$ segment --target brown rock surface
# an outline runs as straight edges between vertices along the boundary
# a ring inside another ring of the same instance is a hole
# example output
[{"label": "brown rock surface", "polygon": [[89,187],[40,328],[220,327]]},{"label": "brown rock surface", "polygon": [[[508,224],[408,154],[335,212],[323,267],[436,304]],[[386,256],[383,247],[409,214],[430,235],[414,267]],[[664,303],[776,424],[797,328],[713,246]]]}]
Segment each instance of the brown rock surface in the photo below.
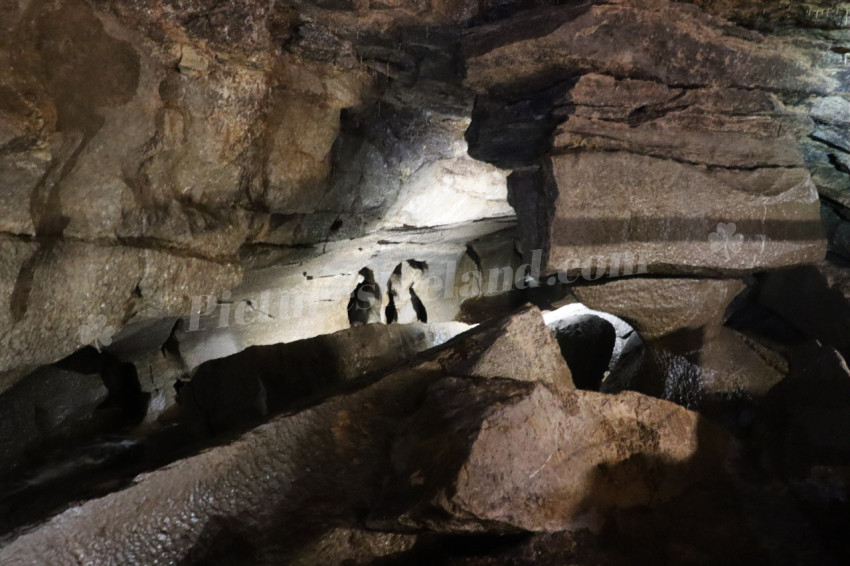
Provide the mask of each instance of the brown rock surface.
[{"label": "brown rock surface", "polygon": [[673,404],[629,392],[613,396],[585,391],[569,391],[560,396],[541,384],[520,387],[509,382],[494,384],[448,379],[433,385],[424,403],[395,442],[393,452],[394,480],[378,511],[377,525],[387,513],[405,526],[454,531],[499,530],[562,531],[596,526],[611,508],[656,504],[689,484],[713,475],[724,458],[724,434],[701,420],[699,416]]},{"label": "brown rock surface", "polygon": [[[604,513],[612,507],[657,503],[705,474],[710,477],[723,457],[723,436],[705,428],[697,415],[665,402],[630,393],[615,397],[578,391],[563,399],[544,385],[518,381],[445,378],[429,373],[403,371],[355,394],[335,398],[315,408],[278,419],[233,442],[139,478],[133,487],[69,510],[0,550],[0,559],[9,564],[41,562],[72,564],[79,560],[118,561],[124,564],[203,559],[212,553],[221,558],[233,552],[261,563],[264,552],[287,544],[280,532],[296,537],[312,524],[354,520],[353,512],[374,500],[387,472],[417,499],[424,486],[457,493],[451,500],[437,498],[461,516],[432,524],[451,527],[550,530],[584,525],[587,513]],[[448,472],[431,476],[429,465]],[[392,456],[385,449],[397,438]],[[413,461],[426,467],[406,468]]]},{"label": "brown rock surface", "polygon": [[617,276],[622,273],[611,273],[615,257],[630,255],[650,273],[680,274],[693,273],[734,274],[821,260],[825,253],[817,194],[808,174],[801,170],[772,170],[770,174],[716,172],[673,161],[620,152],[587,152],[553,157],[553,170],[559,193],[550,234],[549,269],[568,272],[582,266],[599,266],[600,275]]},{"label": "brown rock surface", "polygon": [[550,81],[592,71],[611,75],[652,79],[668,85],[699,86],[714,85],[778,90],[819,92],[837,87],[838,83],[816,73],[806,55],[795,53],[783,40],[733,28],[721,20],[707,18],[699,11],[675,2],[660,1],[648,2],[623,1],[607,3],[585,2],[565,8],[536,11],[474,30],[465,39],[468,72],[466,82],[472,88],[484,92],[495,87],[507,90],[538,81],[543,77]]},{"label": "brown rock surface", "polygon": [[634,326],[645,340],[655,339],[682,329],[693,329],[718,326],[722,323],[726,307],[745,286],[738,280],[632,278],[606,282],[602,284],[576,287],[574,291],[578,299],[590,308],[619,316]]},{"label": "brown rock surface", "polygon": [[537,307],[526,306],[512,315],[489,323],[483,323],[481,327],[457,336],[439,348],[426,354],[420,368],[438,368],[448,374],[491,378],[508,376],[513,379],[549,383],[559,388],[574,389],[570,370],[560,352],[558,344],[549,328],[545,325],[541,312]]},{"label": "brown rock surface", "polygon": [[[450,377],[428,358],[447,364],[452,343],[358,391],[338,395],[308,409],[280,417],[234,441],[140,477],[129,489],[75,507],[0,549],[0,561],[11,564],[45,561],[55,564],[117,560],[124,564],[146,564],[153,560],[197,562],[210,555],[251,557],[258,564],[293,552],[293,542],[303,545],[331,525],[356,526],[358,514],[382,501],[375,516],[398,525],[409,524],[409,513],[397,521],[384,505],[418,500],[422,489],[449,490],[459,480],[461,517],[438,524],[440,529],[554,530],[581,526],[589,515],[602,518],[611,508],[656,503],[706,475],[710,477],[723,456],[724,439],[692,413],[668,403],[632,393],[616,396],[570,391],[542,382],[553,379],[549,371],[535,373],[541,353],[517,344],[532,344],[534,336],[526,336],[534,316],[548,333],[536,309],[526,309],[508,320],[482,325],[454,343],[480,336],[484,345],[503,332],[506,343],[483,351],[487,364],[470,366],[469,372],[486,373],[514,368],[525,381],[482,377]],[[385,500],[387,485],[401,491],[399,499]],[[500,502],[490,499],[506,489],[509,499]],[[479,519],[462,512],[464,505],[475,511]],[[558,354],[552,335],[548,350]]]}]

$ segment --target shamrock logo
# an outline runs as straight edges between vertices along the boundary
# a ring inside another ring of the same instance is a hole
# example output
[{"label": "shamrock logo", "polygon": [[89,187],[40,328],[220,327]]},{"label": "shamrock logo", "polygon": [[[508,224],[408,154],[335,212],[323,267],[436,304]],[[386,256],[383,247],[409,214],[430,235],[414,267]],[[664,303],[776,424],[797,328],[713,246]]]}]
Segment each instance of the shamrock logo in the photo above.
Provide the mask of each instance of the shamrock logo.
[{"label": "shamrock logo", "polygon": [[109,346],[112,342],[112,338],[115,333],[115,327],[107,325],[107,319],[105,315],[89,315],[86,323],[82,324],[79,328],[79,337],[82,344],[86,345],[91,344],[100,352],[102,346]]},{"label": "shamrock logo", "polygon": [[715,253],[723,252],[727,261],[731,259],[731,254],[737,254],[741,249],[745,237],[741,234],[735,234],[737,226],[733,221],[729,223],[717,223],[716,232],[709,234],[709,239],[711,251]]}]

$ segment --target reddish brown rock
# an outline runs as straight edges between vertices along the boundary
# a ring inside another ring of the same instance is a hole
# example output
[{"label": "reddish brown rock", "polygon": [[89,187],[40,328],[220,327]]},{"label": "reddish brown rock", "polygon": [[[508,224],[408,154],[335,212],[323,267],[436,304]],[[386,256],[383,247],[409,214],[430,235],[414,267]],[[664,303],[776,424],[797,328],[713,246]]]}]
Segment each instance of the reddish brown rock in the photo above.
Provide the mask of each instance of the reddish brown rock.
[{"label": "reddish brown rock", "polygon": [[418,367],[427,368],[437,368],[448,374],[491,378],[496,377],[509,377],[513,379],[550,383],[560,388],[574,389],[570,370],[561,354],[557,341],[543,320],[542,314],[537,307],[526,306],[510,316],[488,323],[483,323],[480,328],[461,334],[441,347],[425,355],[426,361]]},{"label": "reddish brown rock", "polygon": [[560,396],[544,385],[503,381],[487,382],[448,379],[432,385],[424,404],[405,426],[393,447],[393,481],[386,490],[374,518],[375,525],[398,524],[410,528],[425,528],[441,531],[525,530],[550,532],[599,526],[610,509],[660,503],[692,483],[715,476],[725,456],[725,435],[693,413],[671,403],[628,392],[614,396],[586,391],[569,391]]}]

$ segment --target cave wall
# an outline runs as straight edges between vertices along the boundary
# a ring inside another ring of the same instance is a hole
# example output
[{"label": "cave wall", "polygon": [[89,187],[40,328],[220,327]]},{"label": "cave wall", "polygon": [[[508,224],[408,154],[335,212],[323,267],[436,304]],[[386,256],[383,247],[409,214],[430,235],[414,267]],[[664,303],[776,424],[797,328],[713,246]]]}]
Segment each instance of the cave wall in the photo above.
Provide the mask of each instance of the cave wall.
[{"label": "cave wall", "polygon": [[[273,265],[323,253],[318,245],[407,226],[424,227],[512,215],[504,197],[506,173],[466,156],[463,132],[468,124],[472,96],[455,84],[453,43],[438,28],[470,18],[475,11],[463,4],[393,3],[372,10],[355,3],[159,2],[3,2],[2,64],[0,152],[2,259],[2,351],[0,365],[4,389],[34,366],[57,360],[87,342],[79,333],[85,324],[117,330],[127,323],[189,314],[193,297],[217,295],[236,286],[257,253],[273,254]],[[455,201],[454,215],[445,216],[445,201]],[[354,274],[336,289],[356,283]]]},{"label": "cave wall", "polygon": [[[85,486],[22,512],[29,491],[62,484],[62,475],[0,489],[0,536],[62,509],[70,497],[91,498],[130,484],[134,475],[183,458],[186,439],[167,436],[183,409],[203,415],[194,425],[234,434],[287,410],[294,410],[234,442],[140,478],[133,488],[79,505],[5,548],[0,555],[73,561],[61,539],[63,528],[90,556],[124,556],[145,564],[166,547],[169,559],[200,562],[222,545],[237,555],[260,538],[245,560],[292,560],[296,551],[271,540],[281,528],[297,543],[306,505],[329,512],[341,536],[373,540],[376,528],[409,551],[420,529],[447,535],[597,528],[597,511],[667,503],[666,473],[676,490],[705,473],[713,478],[728,437],[687,408],[704,408],[707,399],[765,400],[758,422],[745,409],[733,414],[768,439],[758,446],[781,474],[820,474],[841,485],[845,440],[818,433],[847,425],[848,277],[850,254],[850,66],[850,7],[835,1],[507,0],[241,0],[0,0],[0,442],[0,447],[26,464],[43,464],[32,445],[122,428],[142,437],[109,445],[122,458],[143,448],[169,455]],[[646,342],[628,386],[641,392],[612,397],[575,390],[554,339],[534,309],[478,329],[428,353],[466,326],[353,326],[346,308],[365,268],[382,288],[375,318],[386,323],[390,274],[409,260],[429,266],[415,281],[431,322],[480,321],[531,300],[553,308],[574,300],[619,317]],[[721,510],[698,500],[696,506],[746,527],[754,520],[720,497]],[[163,535],[158,517],[202,517]],[[269,499],[284,511],[242,521]],[[744,498],[756,506],[773,495],[749,485]],[[565,490],[568,514],[547,499],[552,490]],[[491,499],[510,477],[510,505]],[[115,535],[103,547],[88,519]],[[573,451],[589,454],[578,475],[570,465]],[[615,527],[633,534],[642,510]],[[143,500],[143,535],[131,528]],[[807,390],[812,374],[822,376],[823,391]],[[606,550],[589,563],[619,563]],[[782,424],[790,418],[805,430],[792,434]],[[98,466],[116,455],[85,455]],[[175,509],[152,496],[166,491]]]}]

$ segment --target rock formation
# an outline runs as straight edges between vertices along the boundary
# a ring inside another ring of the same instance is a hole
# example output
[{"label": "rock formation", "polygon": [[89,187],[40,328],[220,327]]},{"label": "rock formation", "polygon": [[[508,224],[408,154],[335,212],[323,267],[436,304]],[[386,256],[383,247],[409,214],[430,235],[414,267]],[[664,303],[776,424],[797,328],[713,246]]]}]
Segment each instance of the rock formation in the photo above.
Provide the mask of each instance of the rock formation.
[{"label": "rock formation", "polygon": [[33,0],[0,0],[0,448],[0,564],[630,564],[846,564],[850,452],[842,435],[850,405],[850,5],[836,0]]}]

